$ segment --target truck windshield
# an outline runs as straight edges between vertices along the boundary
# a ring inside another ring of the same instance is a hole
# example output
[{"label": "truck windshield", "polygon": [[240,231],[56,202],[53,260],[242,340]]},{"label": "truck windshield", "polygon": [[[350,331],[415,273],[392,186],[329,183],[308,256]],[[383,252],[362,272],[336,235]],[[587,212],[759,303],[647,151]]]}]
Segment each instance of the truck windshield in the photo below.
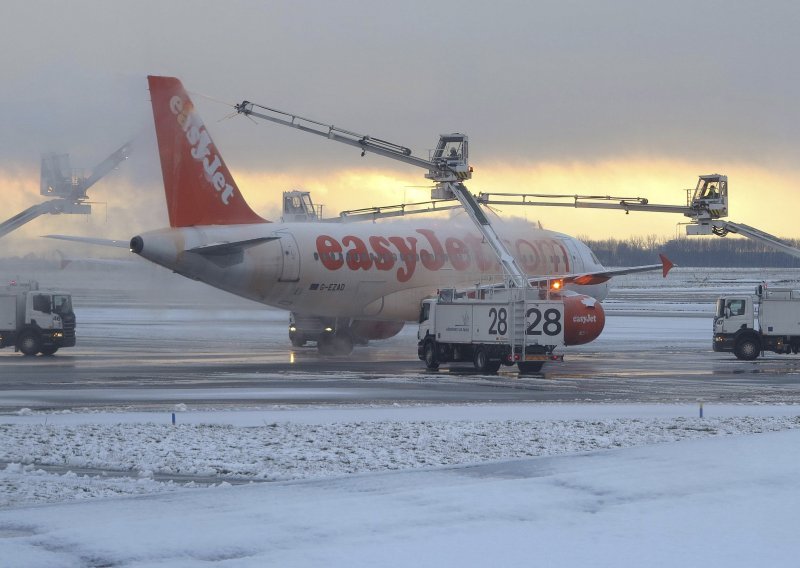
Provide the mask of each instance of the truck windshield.
[{"label": "truck windshield", "polygon": [[72,312],[71,297],[68,295],[53,295],[53,301],[54,311],[59,314],[71,314]]}]

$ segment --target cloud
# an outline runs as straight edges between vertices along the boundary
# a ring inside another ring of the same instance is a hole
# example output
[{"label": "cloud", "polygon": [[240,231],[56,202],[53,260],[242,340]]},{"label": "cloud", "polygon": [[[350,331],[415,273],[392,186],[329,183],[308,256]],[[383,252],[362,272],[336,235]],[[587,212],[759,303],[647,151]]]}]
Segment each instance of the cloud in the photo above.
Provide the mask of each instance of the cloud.
[{"label": "cloud", "polygon": [[[717,2],[680,0],[667,4],[623,0],[613,3],[508,1],[467,6],[455,0],[386,4],[355,1],[277,4],[243,0],[220,4],[152,0],[123,4],[91,0],[6,2],[0,49],[10,55],[0,62],[0,175],[9,209],[37,200],[39,154],[46,151],[69,152],[76,166],[90,168],[131,136],[141,133],[153,143],[146,74],[176,75],[182,79],[243,191],[259,210],[276,219],[281,191],[299,186],[311,189],[327,212],[424,197],[420,173],[371,155],[362,160],[354,149],[274,125],[255,124],[241,116],[228,120],[232,104],[246,99],[412,147],[422,157],[443,132],[469,133],[472,159],[478,173],[471,186],[475,190],[537,187],[560,192],[573,187],[612,194],[646,191],[670,203],[683,200],[679,188],[693,185],[696,174],[717,171],[730,174],[733,188],[731,218],[795,237],[794,223],[788,221],[798,144],[800,75],[792,72],[800,43],[796,28],[800,5],[791,2],[724,6]],[[106,198],[112,227],[126,233],[159,220],[163,206],[155,149],[151,145],[143,153],[150,166],[130,170],[116,188],[128,198],[119,204],[113,191]],[[550,210],[526,214],[568,231],[631,234],[674,234],[676,219],[611,212]],[[77,217],[36,221],[72,225]]]},{"label": "cloud", "polygon": [[[16,54],[1,63],[0,118],[13,134],[0,140],[0,160],[20,159],[50,148],[78,153],[85,140],[109,145],[149,122],[145,74],[177,74],[190,91],[212,97],[196,101],[224,152],[237,155],[243,169],[307,166],[306,153],[326,143],[274,126],[255,126],[243,119],[215,124],[232,110],[219,102],[232,103],[247,99],[397,142],[424,152],[440,132],[461,131],[471,135],[476,158],[523,161],[608,160],[637,153],[677,160],[734,160],[766,165],[790,165],[795,158],[800,76],[789,72],[800,44],[795,28],[800,9],[795,3],[726,7],[710,1],[657,4],[625,0],[613,3],[547,3],[503,2],[495,6],[445,0],[435,3],[410,2],[393,6],[358,2],[270,5],[254,2],[214,5],[189,2],[140,2],[124,5],[85,0],[64,5],[58,2],[10,3],[5,20],[13,21],[0,40],[4,52]],[[324,149],[315,154],[317,164],[337,165],[345,150]]]}]

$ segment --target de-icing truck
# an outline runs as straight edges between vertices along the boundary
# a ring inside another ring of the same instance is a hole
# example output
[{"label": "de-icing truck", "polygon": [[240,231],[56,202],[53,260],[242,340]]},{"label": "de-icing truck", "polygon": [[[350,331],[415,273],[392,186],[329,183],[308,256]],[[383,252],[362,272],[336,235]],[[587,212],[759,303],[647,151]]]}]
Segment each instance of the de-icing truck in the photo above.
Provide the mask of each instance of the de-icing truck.
[{"label": "de-icing truck", "polygon": [[468,291],[450,289],[440,290],[438,297],[424,300],[421,309],[418,333],[418,355],[429,370],[436,370],[441,363],[471,361],[479,372],[494,373],[503,365],[517,365],[521,373],[539,372],[545,361],[554,359],[553,349],[564,345],[564,302],[557,293],[550,294],[549,288],[520,288],[498,287]]},{"label": "de-icing truck", "polygon": [[0,347],[12,346],[28,357],[38,354],[51,355],[60,348],[74,346],[76,341],[75,335],[76,319],[73,311],[71,295],[65,292],[46,290],[40,290],[37,281],[20,282],[12,281],[9,285],[0,287]]},{"label": "de-icing truck", "polygon": [[737,358],[744,360],[754,360],[764,351],[779,353],[800,353],[800,291],[787,288],[768,288],[764,285],[758,285],[755,295],[740,294],[721,297],[717,300],[714,327],[713,350],[717,352],[733,352]]}]

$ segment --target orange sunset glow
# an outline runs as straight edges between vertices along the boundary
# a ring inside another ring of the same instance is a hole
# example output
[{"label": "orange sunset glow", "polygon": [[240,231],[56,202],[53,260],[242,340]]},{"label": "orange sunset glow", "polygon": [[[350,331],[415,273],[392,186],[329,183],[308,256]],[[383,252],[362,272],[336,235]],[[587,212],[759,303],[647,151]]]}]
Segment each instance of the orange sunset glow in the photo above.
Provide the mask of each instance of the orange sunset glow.
[{"label": "orange sunset glow", "polygon": [[[622,159],[593,163],[532,163],[519,166],[506,163],[476,164],[473,179],[467,183],[473,192],[502,192],[607,195],[625,197],[646,197],[652,203],[685,204],[687,189],[695,187],[697,175],[711,173],[728,174],[730,187],[730,219],[756,226],[782,237],[795,238],[799,236],[792,207],[775,208],[775,202],[791,204],[796,177],[793,171],[768,170],[762,167],[735,163],[711,165],[667,160]],[[233,174],[245,198],[255,210],[268,219],[276,221],[280,219],[280,197],[283,190],[302,189],[311,191],[315,203],[323,206],[323,216],[331,218],[343,210],[429,200],[430,194],[421,170],[385,170],[372,167],[339,169],[325,172],[325,178],[303,169],[275,173],[268,171],[238,171],[232,167]],[[52,244],[36,237],[43,234],[60,233],[111,238],[127,238],[138,232],[165,226],[167,222],[161,185],[135,186],[128,178],[123,166],[122,170],[93,189],[94,213],[90,218],[66,215],[41,217],[5,238],[3,248],[16,254],[47,249]],[[569,207],[522,207],[506,205],[492,208],[502,217],[521,217],[533,222],[540,221],[545,228],[590,238],[623,238],[653,235],[668,238],[684,233],[677,225],[685,220],[677,214],[633,212],[627,215],[618,210],[576,209]],[[6,189],[6,210],[9,216],[44,199],[38,194],[38,176],[37,172],[0,172],[0,181]]]}]

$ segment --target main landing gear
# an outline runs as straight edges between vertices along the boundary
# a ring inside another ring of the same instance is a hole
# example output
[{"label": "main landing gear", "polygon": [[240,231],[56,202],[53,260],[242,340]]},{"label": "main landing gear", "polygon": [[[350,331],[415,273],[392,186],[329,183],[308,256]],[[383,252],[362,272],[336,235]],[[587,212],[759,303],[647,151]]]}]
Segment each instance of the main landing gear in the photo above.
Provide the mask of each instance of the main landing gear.
[{"label": "main landing gear", "polygon": [[347,330],[335,332],[325,332],[321,334],[317,342],[318,350],[320,354],[328,356],[345,355],[349,355],[353,350],[353,339]]},{"label": "main landing gear", "polygon": [[366,345],[366,340],[357,337],[352,333],[349,319],[338,321],[334,318],[327,318],[297,314],[293,312],[290,314],[289,331],[289,338],[293,347],[298,348],[305,346],[309,342],[316,342],[317,348],[320,354],[327,356],[348,355],[352,352],[354,343],[360,342]]}]

